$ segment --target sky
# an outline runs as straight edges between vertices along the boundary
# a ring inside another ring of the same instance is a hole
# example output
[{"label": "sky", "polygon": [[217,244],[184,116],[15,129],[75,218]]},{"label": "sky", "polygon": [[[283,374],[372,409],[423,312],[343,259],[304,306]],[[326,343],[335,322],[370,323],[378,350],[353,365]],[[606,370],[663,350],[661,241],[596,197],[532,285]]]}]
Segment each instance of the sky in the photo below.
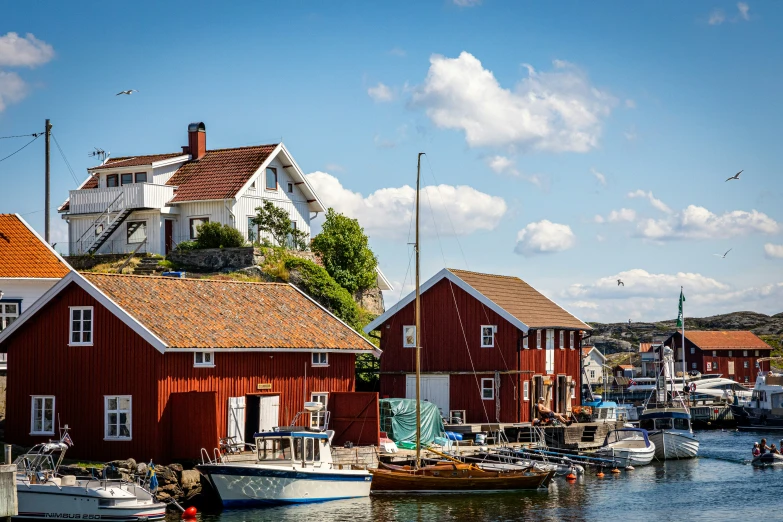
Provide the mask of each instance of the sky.
[{"label": "sky", "polygon": [[[783,4],[771,1],[613,2],[505,2],[497,0],[435,0],[414,2],[232,2],[229,8],[206,2],[14,3],[0,18],[0,137],[40,133],[49,117],[57,143],[52,156],[52,241],[67,242],[67,228],[55,209],[98,162],[87,154],[98,146],[115,156],[173,152],[186,143],[188,122],[206,123],[208,149],[284,141],[326,205],[359,220],[394,290],[385,293],[387,307],[412,290],[411,228],[417,152],[426,152],[422,160],[422,281],[445,267],[518,276],[585,321],[661,320],[675,317],[681,286],[687,299],[684,314],[696,317],[741,310],[783,313],[783,159],[779,153],[783,67]],[[0,212],[17,212],[42,232],[44,219],[44,145],[42,137],[6,160],[32,137],[0,139]],[[131,96],[114,96],[126,88],[139,90]],[[724,181],[742,169],[740,180]]]}]

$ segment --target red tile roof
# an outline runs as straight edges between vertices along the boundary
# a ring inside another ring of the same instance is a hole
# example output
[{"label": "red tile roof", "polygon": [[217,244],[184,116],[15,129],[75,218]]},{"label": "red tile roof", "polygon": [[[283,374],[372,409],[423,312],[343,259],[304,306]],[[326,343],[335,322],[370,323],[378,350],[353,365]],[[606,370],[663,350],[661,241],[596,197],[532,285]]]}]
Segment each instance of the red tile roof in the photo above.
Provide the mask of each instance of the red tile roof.
[{"label": "red tile roof", "polygon": [[7,278],[62,278],[70,271],[70,267],[41,240],[23,221],[20,217],[14,214],[0,214],[0,277]]},{"label": "red tile roof", "polygon": [[633,369],[633,366],[631,365],[617,365],[616,368],[627,369]]},{"label": "red tile roof", "polygon": [[717,350],[740,349],[764,349],[769,350],[772,348],[750,331],[686,331],[685,337],[701,349]]},{"label": "red tile roof", "polygon": [[276,148],[277,144],[264,145],[238,148],[210,150],[199,160],[186,163],[178,169],[166,185],[178,186],[172,202],[226,199],[233,198]]},{"label": "red tile roof", "polygon": [[651,351],[652,349],[652,343],[640,343],[640,348],[639,352],[642,353],[646,353]]},{"label": "red tile roof", "polygon": [[182,152],[178,152],[176,153],[170,153],[147,155],[109,158],[105,164],[95,167],[90,168],[89,170],[99,170],[113,168],[141,166],[148,166],[155,162],[187,155]]},{"label": "red tile roof", "polygon": [[359,350],[372,352],[375,347],[360,335],[330,314],[291,285],[279,283],[255,283],[202,279],[179,279],[164,277],[82,273],[86,279],[172,348],[216,349],[251,348],[326,350]]},{"label": "red tile roof", "polygon": [[534,328],[556,327],[577,329],[590,331],[591,327],[569,313],[518,277],[486,274],[454,269],[447,269],[452,273],[529,327]]}]

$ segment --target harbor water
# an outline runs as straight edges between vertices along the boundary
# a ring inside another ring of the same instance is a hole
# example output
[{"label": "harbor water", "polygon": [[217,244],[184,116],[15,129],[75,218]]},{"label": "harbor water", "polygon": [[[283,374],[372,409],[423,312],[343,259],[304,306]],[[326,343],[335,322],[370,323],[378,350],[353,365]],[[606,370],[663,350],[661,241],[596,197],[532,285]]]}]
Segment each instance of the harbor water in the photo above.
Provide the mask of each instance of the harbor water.
[{"label": "harbor water", "polygon": [[[643,520],[710,521],[746,519],[782,520],[783,468],[756,469],[749,464],[753,443],[765,435],[770,443],[778,443],[782,433],[763,434],[727,431],[706,431],[697,434],[701,444],[699,458],[690,460],[659,462],[617,475],[607,472],[604,478],[598,478],[590,470],[574,484],[557,478],[547,491],[486,494],[475,494],[374,496],[361,499],[250,510],[237,510],[200,514],[200,521],[211,522],[274,521],[278,522],[395,521],[485,521],[540,520],[551,521]],[[172,516],[172,522],[180,517]]]}]

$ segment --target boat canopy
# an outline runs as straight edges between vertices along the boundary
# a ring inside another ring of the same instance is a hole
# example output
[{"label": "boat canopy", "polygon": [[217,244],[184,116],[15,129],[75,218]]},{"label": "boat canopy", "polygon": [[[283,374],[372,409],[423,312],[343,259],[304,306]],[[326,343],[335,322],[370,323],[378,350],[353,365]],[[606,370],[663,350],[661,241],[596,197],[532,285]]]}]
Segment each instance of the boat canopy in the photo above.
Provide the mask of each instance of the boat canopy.
[{"label": "boat canopy", "polygon": [[594,409],[605,408],[616,408],[618,403],[611,401],[595,400],[597,401],[588,401],[583,403],[584,406],[588,406]]},{"label": "boat canopy", "polygon": [[650,446],[647,430],[636,428],[621,428],[623,429],[612,430],[607,435],[604,442],[604,446],[608,445],[612,443],[634,438],[641,438],[644,440],[646,448]]}]

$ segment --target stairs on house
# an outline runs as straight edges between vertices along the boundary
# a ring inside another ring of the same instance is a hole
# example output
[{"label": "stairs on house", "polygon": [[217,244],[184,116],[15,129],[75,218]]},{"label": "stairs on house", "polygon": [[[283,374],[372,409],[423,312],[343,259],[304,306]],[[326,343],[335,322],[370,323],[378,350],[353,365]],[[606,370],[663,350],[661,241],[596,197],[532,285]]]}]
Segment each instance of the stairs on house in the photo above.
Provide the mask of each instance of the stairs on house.
[{"label": "stairs on house", "polygon": [[581,442],[595,442],[595,436],[598,429],[598,425],[586,425],[584,428],[581,439]]},{"label": "stairs on house", "polygon": [[154,275],[163,270],[158,265],[160,258],[152,257],[143,257],[138,265],[134,268],[133,273],[135,275]]},{"label": "stairs on house", "polygon": [[90,246],[87,251],[88,254],[95,254],[100,248],[126,219],[132,211],[132,209],[124,209],[107,225],[103,231]]}]

